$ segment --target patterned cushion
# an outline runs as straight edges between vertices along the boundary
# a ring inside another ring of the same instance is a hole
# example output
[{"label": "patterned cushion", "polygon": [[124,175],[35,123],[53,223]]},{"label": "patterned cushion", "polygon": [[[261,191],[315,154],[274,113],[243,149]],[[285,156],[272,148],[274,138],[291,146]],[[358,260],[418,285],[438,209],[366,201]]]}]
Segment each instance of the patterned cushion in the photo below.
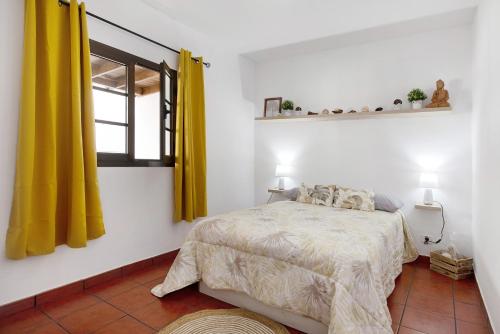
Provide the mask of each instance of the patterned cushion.
[{"label": "patterned cushion", "polygon": [[342,187],[338,187],[335,193],[335,198],[333,206],[337,208],[342,208],[359,210],[366,211],[375,211],[374,195],[374,191],[364,190],[356,190]]},{"label": "patterned cushion", "polygon": [[335,185],[315,185],[314,188],[307,187],[306,185],[302,184],[299,190],[296,202],[308,203],[311,204],[328,206],[332,206],[333,204],[335,189]]}]

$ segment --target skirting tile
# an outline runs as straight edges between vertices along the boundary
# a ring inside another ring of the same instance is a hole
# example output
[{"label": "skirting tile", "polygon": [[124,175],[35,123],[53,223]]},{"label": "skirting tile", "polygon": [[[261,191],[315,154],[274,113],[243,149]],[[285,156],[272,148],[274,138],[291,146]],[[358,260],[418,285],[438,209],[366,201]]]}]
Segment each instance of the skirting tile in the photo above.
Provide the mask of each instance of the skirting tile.
[{"label": "skirting tile", "polygon": [[153,259],[151,258],[149,259],[148,259],[133,263],[122,267],[122,271],[123,275],[127,275],[133,272],[149,267],[153,265]]},{"label": "skirting tile", "polygon": [[84,288],[87,289],[99,284],[103,283],[122,276],[122,268],[119,268],[112,270],[92,277],[84,280]]},{"label": "skirting tile", "polygon": [[0,318],[8,316],[15,313],[29,309],[34,307],[35,303],[35,297],[33,296],[34,297],[30,297],[11,303],[10,303],[0,307]]},{"label": "skirting tile", "polygon": [[174,251],[167,253],[154,257],[153,258],[153,263],[154,265],[166,263],[172,263],[177,255],[178,254],[178,250],[174,250]]},{"label": "skirting tile", "polygon": [[45,303],[50,302],[64,298],[68,296],[83,292],[84,286],[83,281],[79,281],[77,282],[71,283],[67,285],[36,295],[35,299],[36,301],[36,305],[40,305]]}]

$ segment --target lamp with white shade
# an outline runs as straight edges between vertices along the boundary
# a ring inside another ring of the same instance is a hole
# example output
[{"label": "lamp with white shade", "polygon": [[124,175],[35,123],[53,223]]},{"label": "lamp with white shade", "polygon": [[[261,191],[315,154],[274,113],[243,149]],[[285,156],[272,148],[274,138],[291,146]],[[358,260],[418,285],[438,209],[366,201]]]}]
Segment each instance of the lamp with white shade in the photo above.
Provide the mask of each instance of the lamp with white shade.
[{"label": "lamp with white shade", "polygon": [[285,185],[284,182],[284,178],[290,176],[291,167],[284,165],[278,165],[276,166],[275,175],[277,177],[279,177],[278,189],[283,190]]},{"label": "lamp with white shade", "polygon": [[438,177],[436,174],[430,173],[422,173],[420,176],[420,187],[424,188],[424,196],[423,203],[426,205],[432,205],[434,202],[433,193],[433,189],[437,188],[438,186]]}]

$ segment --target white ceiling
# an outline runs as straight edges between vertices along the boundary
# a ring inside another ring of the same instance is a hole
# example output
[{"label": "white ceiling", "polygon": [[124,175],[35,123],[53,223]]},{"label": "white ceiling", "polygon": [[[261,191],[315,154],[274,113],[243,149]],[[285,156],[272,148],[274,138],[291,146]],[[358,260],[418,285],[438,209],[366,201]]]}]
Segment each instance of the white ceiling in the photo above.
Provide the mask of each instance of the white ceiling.
[{"label": "white ceiling", "polygon": [[245,0],[140,0],[144,3],[162,12],[172,18],[200,32],[241,52],[252,52],[280,46],[368,29],[447,13],[477,6],[479,0]]},{"label": "white ceiling", "polygon": [[261,50],[243,53],[243,55],[257,62],[283,58],[303,54],[335,49],[345,47],[352,45],[367,43],[373,41],[382,40],[401,37],[423,32],[442,29],[450,28],[472,24],[476,12],[475,8],[467,8],[441,14],[414,19],[402,22],[388,24],[350,32],[299,42]]}]

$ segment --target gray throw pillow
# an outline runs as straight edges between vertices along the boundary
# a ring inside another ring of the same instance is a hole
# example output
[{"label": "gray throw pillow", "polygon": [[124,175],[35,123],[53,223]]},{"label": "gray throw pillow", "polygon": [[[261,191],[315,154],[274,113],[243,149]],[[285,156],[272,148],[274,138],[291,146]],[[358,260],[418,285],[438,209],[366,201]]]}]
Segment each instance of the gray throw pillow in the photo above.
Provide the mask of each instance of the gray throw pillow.
[{"label": "gray throw pillow", "polygon": [[374,197],[375,207],[376,210],[379,210],[393,213],[397,211],[399,209],[404,206],[403,202],[395,198],[393,198],[383,194],[378,194],[376,193]]}]

